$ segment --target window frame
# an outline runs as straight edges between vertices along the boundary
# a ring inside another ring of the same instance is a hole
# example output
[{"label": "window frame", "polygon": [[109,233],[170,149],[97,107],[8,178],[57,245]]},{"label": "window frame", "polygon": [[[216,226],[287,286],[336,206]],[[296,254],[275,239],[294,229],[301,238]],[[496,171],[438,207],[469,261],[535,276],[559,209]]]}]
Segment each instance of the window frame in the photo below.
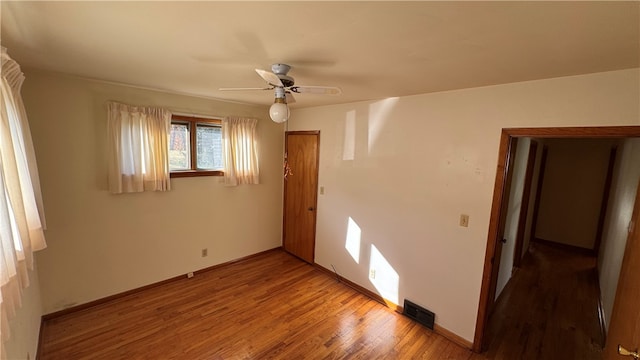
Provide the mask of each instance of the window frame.
[{"label": "window frame", "polygon": [[207,124],[207,126],[211,126],[211,125],[222,128],[222,120],[218,119],[185,116],[181,115],[172,115],[171,120],[171,124],[188,124],[189,128],[190,150],[190,169],[184,170],[170,170],[170,177],[173,178],[187,177],[206,176],[224,176],[224,171],[220,170],[205,170],[197,168],[197,146],[196,142],[197,132],[197,124]]}]

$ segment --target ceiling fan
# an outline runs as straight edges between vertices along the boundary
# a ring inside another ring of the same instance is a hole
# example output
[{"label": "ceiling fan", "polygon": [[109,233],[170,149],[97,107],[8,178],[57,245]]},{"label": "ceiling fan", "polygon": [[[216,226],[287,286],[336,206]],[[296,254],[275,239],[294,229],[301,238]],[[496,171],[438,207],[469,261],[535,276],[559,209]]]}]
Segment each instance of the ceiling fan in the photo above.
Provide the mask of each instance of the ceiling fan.
[{"label": "ceiling fan", "polygon": [[287,75],[292,66],[280,63],[276,63],[271,66],[272,72],[259,69],[255,69],[259,76],[263,78],[268,84],[268,87],[258,88],[218,88],[222,91],[268,90],[274,90],[275,94],[275,100],[271,107],[269,112],[272,120],[277,123],[285,122],[289,117],[289,112],[288,103],[293,103],[296,101],[292,93],[304,94],[305,93],[327,95],[338,95],[342,93],[341,89],[337,87],[319,86],[307,86],[295,85],[295,81],[293,77]]}]

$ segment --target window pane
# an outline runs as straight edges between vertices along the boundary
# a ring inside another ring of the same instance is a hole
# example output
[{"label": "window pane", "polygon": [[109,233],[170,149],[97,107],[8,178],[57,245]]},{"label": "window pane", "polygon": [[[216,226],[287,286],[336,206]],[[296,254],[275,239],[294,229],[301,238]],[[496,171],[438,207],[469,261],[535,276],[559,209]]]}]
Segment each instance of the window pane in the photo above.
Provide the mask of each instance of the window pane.
[{"label": "window pane", "polygon": [[169,160],[170,170],[190,170],[190,147],[189,124],[171,123],[171,129],[169,151]]},{"label": "window pane", "polygon": [[223,168],[222,163],[222,146],[221,129],[219,126],[215,126],[203,124],[197,124],[196,142],[197,148],[197,169],[210,169],[219,170]]}]

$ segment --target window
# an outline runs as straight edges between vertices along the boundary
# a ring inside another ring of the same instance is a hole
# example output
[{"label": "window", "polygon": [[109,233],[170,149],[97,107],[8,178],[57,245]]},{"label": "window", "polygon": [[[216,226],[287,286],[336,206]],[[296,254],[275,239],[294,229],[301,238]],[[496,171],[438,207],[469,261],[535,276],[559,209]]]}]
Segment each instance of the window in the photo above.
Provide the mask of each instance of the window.
[{"label": "window", "polygon": [[220,120],[172,115],[169,148],[169,165],[172,177],[205,176],[223,176],[223,162],[222,145],[221,122]]}]

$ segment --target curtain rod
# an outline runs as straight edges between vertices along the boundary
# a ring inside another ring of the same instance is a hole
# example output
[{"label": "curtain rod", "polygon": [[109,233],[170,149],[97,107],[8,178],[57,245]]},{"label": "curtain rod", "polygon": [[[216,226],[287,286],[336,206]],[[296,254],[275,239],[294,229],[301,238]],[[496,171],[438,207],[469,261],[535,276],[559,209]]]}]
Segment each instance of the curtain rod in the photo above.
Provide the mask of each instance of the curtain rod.
[{"label": "curtain rod", "polygon": [[188,113],[178,112],[170,110],[173,115],[183,116],[190,117],[194,117],[208,119],[219,120],[223,120],[223,117],[207,115],[198,114],[194,113]]}]

